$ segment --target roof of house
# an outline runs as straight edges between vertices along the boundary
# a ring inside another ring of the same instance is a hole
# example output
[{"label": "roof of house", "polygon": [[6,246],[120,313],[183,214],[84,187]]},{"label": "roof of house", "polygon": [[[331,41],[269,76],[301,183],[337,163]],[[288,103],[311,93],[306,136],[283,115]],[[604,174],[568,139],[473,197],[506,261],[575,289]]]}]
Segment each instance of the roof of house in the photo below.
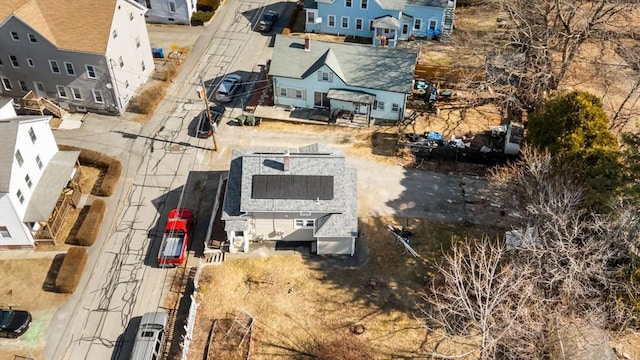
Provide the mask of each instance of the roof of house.
[{"label": "roof of house", "polygon": [[16,148],[17,133],[20,122],[31,120],[40,120],[44,121],[50,119],[50,116],[20,116],[0,120],[0,169],[5,170],[0,172],[0,193],[5,193],[9,191],[11,176],[11,169],[14,159]]},{"label": "roof of house", "polygon": [[443,8],[447,8],[449,4],[449,0],[406,0],[408,4],[422,6],[436,7]]},{"label": "roof of house", "polygon": [[[318,226],[316,236],[355,236],[357,229],[356,170],[345,166],[345,158],[342,151],[319,144],[314,144],[309,146],[295,149],[289,153],[288,170],[285,169],[285,149],[260,149],[234,150],[231,163],[223,208],[222,219],[227,221],[233,229],[247,229],[241,224],[237,223],[238,217],[245,213],[262,212],[311,212],[328,214],[328,218],[322,220],[322,226]],[[332,179],[333,191],[330,197],[325,199],[319,198],[313,199],[296,195],[294,191],[287,197],[268,198],[264,195],[257,199],[253,194],[255,177],[264,175],[288,177],[295,176],[309,177],[320,176]]]},{"label": "roof of house", "polygon": [[[111,32],[112,22],[118,0],[1,0],[0,5],[0,22],[4,22],[12,15],[24,22],[57,47],[64,50],[101,54],[106,53],[107,47]],[[138,5],[132,1],[128,1],[129,3]]]},{"label": "roof of house", "polygon": [[406,2],[406,0],[376,0],[382,9],[389,10],[395,10],[400,11],[404,9]]},{"label": "roof of house", "polygon": [[339,43],[316,40],[311,40],[310,51],[305,51],[304,46],[305,39],[300,37],[277,35],[276,37],[269,75],[291,78],[303,79],[314,74],[317,70],[326,65],[347,85],[367,89],[376,89],[404,93],[410,93],[412,89],[412,82],[417,56],[415,51],[377,47],[366,45],[346,43]]}]

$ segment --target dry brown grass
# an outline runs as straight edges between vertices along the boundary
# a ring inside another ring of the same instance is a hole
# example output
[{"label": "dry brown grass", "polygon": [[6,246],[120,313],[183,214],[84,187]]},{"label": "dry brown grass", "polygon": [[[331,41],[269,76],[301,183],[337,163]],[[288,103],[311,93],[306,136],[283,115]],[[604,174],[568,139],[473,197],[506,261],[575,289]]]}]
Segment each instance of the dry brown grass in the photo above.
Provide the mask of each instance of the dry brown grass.
[{"label": "dry brown grass", "polygon": [[[419,321],[420,309],[416,304],[421,303],[420,292],[428,284],[434,261],[439,258],[442,249],[468,235],[478,236],[487,229],[468,228],[447,224],[411,219],[371,218],[367,224],[361,224],[361,230],[368,243],[369,252],[367,262],[358,267],[342,266],[354,260],[309,256],[297,254],[228,261],[217,267],[205,268],[201,281],[200,306],[198,314],[196,335],[189,358],[202,358],[206,341],[213,319],[232,319],[240,309],[245,309],[255,317],[251,359],[304,358],[305,354],[320,354],[328,348],[335,348],[340,340],[356,344],[360,343],[369,350],[373,358],[383,358],[415,356],[428,353],[440,337],[428,334]],[[405,226],[414,233],[410,243],[425,260],[411,258],[385,228],[388,223]],[[222,359],[238,358],[233,347],[222,347],[212,356]],[[239,338],[227,338],[223,330],[213,343],[239,343]],[[356,336],[352,330],[354,325],[364,326],[364,333]],[[445,346],[441,351],[456,351]]]},{"label": "dry brown grass", "polygon": [[58,275],[55,280],[55,287],[58,292],[65,293],[72,293],[76,288],[80,280],[85,265],[87,260],[87,253],[85,248],[77,247],[70,247],[62,262]]},{"label": "dry brown grass", "polygon": [[77,233],[75,236],[75,241],[78,245],[85,246],[92,246],[95,242],[100,229],[106,208],[105,202],[101,199],[95,199],[92,204],[86,216],[83,220]]}]

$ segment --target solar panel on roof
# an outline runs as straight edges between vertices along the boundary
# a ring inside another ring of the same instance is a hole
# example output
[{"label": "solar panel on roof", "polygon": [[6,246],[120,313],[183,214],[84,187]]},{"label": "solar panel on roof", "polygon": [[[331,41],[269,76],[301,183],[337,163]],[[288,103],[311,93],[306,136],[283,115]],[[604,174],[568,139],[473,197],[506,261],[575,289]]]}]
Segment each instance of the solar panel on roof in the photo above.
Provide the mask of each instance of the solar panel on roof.
[{"label": "solar panel on roof", "polygon": [[334,196],[334,176],[306,175],[252,175],[252,188],[251,199],[281,199],[304,200],[332,200]]}]

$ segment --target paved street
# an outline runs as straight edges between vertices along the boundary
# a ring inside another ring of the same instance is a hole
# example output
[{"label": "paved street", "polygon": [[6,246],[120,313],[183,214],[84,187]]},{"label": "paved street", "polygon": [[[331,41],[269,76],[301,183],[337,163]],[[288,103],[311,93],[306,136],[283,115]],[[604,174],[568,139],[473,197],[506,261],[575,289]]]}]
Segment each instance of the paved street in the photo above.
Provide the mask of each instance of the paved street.
[{"label": "paved street", "polygon": [[[153,118],[143,126],[129,120],[91,115],[80,129],[55,132],[59,143],[79,146],[102,152],[120,159],[123,164],[123,175],[117,192],[108,201],[108,209],[98,243],[89,249],[90,258],[80,286],[67,303],[56,312],[48,331],[45,353],[47,359],[128,359],[135,324],[131,320],[162,306],[175,270],[158,268],[155,259],[162,230],[169,210],[178,206],[193,208],[197,214],[194,241],[203,241],[220,175],[227,170],[232,149],[239,147],[294,147],[319,142],[346,147],[343,136],[310,133],[286,134],[236,126],[229,120],[240,114],[242,102],[231,104],[219,130],[219,152],[212,152],[212,139],[197,139],[189,135],[194,125],[193,120],[205,106],[197,97],[195,89],[201,78],[206,82],[216,84],[225,73],[240,73],[247,82],[245,89],[246,94],[266,84],[254,83],[258,78],[260,66],[270,58],[269,37],[252,31],[251,24],[255,24],[256,12],[265,2],[228,0],[211,23],[199,33],[190,28],[189,32],[197,38],[180,74]],[[360,215],[394,215],[462,219],[466,216],[458,178],[382,165],[365,160],[349,158],[349,164],[359,170],[359,197],[362,204]],[[294,2],[288,4],[288,11],[293,10]],[[277,3],[280,8],[286,3]]]}]

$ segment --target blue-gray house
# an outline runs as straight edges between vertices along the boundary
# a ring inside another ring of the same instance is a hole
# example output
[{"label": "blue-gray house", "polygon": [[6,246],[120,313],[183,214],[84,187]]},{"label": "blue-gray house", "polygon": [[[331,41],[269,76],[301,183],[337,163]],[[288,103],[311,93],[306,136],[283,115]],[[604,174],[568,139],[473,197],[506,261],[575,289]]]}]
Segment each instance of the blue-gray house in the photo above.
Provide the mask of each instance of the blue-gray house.
[{"label": "blue-gray house", "polygon": [[376,47],[358,44],[329,42],[277,34],[269,72],[273,82],[274,92],[274,103],[277,105],[307,109],[329,109],[332,115],[364,117],[368,120],[399,120],[403,118],[407,97],[411,92],[417,56],[416,51]]},{"label": "blue-gray house", "polygon": [[457,0],[313,0],[309,0],[305,6],[306,15],[305,26],[305,31],[372,38],[374,46],[382,46],[395,47],[398,40],[408,40],[411,36],[431,39],[435,37],[449,38],[453,30],[454,14]]}]

